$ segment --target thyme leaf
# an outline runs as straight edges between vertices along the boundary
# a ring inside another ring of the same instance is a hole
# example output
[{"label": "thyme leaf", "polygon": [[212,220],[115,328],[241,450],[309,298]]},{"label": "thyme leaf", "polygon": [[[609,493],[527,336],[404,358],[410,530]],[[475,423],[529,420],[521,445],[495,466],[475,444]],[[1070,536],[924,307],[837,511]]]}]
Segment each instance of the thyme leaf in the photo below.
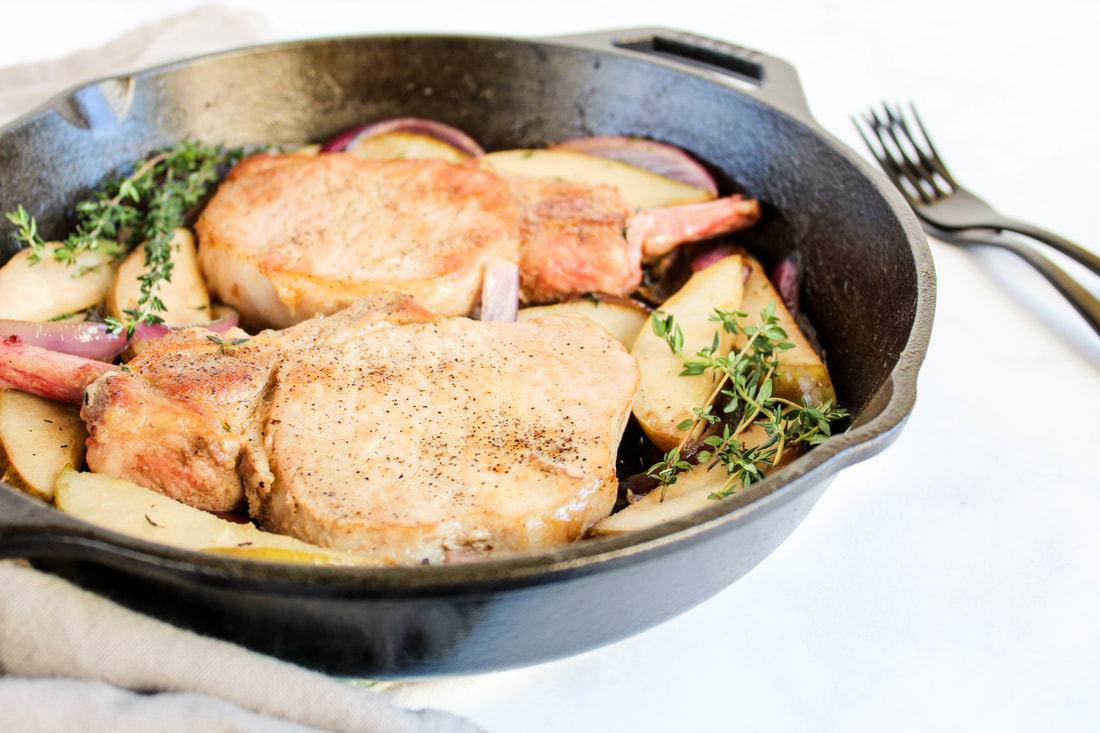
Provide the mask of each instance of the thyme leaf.
[{"label": "thyme leaf", "polygon": [[35,218],[30,216],[23,206],[19,205],[17,211],[7,213],[6,218],[19,229],[14,236],[17,241],[23,242],[31,249],[30,260],[32,264],[40,261],[47,245],[37,232],[37,224]]}]

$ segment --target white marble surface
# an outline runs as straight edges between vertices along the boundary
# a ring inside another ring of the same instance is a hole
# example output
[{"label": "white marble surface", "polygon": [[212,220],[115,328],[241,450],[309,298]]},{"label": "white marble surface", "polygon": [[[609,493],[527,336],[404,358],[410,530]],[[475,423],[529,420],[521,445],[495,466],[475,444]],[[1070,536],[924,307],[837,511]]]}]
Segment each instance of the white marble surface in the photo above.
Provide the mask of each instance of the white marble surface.
[{"label": "white marble surface", "polygon": [[[692,611],[634,638],[569,659],[515,671],[404,684],[394,692],[406,704],[435,706],[468,716],[492,732],[615,731],[1082,731],[1100,728],[1100,451],[1100,340],[1039,276],[1008,254],[960,251],[932,243],[938,275],[937,319],[913,416],[897,443],[878,457],[844,472],[790,540],[742,580]],[[795,63],[818,122],[852,147],[859,144],[848,116],[879,100],[915,100],[955,174],[1006,212],[1041,223],[1095,250],[1100,249],[1095,172],[1100,169],[1100,96],[1097,91],[1099,7],[1090,1],[1054,0],[1040,4],[931,0],[921,3],[776,1],[767,3],[562,0],[552,5],[484,0],[229,2],[227,6],[256,8],[269,20],[273,39],[413,30],[530,36],[644,25],[669,26],[753,47]],[[106,41],[124,29],[194,5],[188,2],[58,2],[0,2],[0,66],[61,55]],[[1100,295],[1100,277],[1086,283]]]}]

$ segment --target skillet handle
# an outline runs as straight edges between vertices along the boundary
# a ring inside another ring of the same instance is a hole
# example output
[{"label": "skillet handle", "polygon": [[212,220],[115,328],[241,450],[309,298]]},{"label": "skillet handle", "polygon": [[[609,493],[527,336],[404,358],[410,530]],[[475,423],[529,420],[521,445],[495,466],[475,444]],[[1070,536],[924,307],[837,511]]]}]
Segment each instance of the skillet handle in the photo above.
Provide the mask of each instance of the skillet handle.
[{"label": "skillet handle", "polygon": [[682,70],[706,73],[717,81],[746,93],[806,123],[816,124],[810,111],[800,80],[794,67],[786,61],[749,48],[681,31],[661,28],[635,28],[566,36],[557,36],[545,40],[577,46],[600,52],[612,51],[622,54],[640,54],[649,56],[656,62]]}]

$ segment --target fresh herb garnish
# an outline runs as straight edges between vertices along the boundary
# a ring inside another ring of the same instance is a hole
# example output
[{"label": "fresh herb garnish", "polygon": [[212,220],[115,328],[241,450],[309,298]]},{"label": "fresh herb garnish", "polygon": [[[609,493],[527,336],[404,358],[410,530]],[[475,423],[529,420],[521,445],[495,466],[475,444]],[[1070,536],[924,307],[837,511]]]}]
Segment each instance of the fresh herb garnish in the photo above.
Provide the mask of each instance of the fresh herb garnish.
[{"label": "fresh herb garnish", "polygon": [[[652,319],[652,330],[684,364],[681,376],[711,374],[715,376],[715,386],[703,405],[693,408],[694,417],[680,423],[676,429],[686,432],[680,443],[665,454],[662,460],[649,468],[646,474],[658,480],[663,498],[668,486],[675,484],[678,473],[693,468],[685,454],[688,444],[713,426],[715,432],[702,439],[702,447],[693,458],[699,464],[712,463],[711,468],[724,465],[727,477],[721,489],[709,495],[713,499],[724,498],[764,478],[766,467],[777,467],[785,452],[798,445],[812,446],[823,442],[831,433],[831,424],[849,414],[833,405],[831,400],[816,406],[801,404],[773,395],[772,389],[780,352],[793,347],[779,323],[773,303],[763,310],[759,325],[745,325],[748,314],[716,309],[709,319],[722,324],[710,345],[691,358],[683,354],[683,334],[671,315],[657,311]],[[732,335],[743,334],[745,344],[726,355],[720,354],[721,329]],[[759,446],[745,446],[739,438],[754,424],[765,430],[766,438]]]},{"label": "fresh herb garnish", "polygon": [[[72,266],[83,251],[114,249],[113,255],[120,257],[145,242],[145,272],[141,278],[141,294],[135,307],[125,310],[123,319],[106,318],[110,332],[126,331],[131,337],[137,325],[160,323],[165,306],[157,295],[161,282],[170,282],[172,273],[171,257],[173,229],[184,226],[187,213],[202,200],[212,185],[218,181],[226,168],[242,156],[243,151],[204,146],[196,141],[184,141],[147,159],[128,176],[108,181],[89,199],[76,205],[77,224],[73,233],[51,252],[54,259]],[[14,237],[31,248],[31,261],[36,262],[46,255],[46,244],[39,235],[35,219],[20,205],[16,212],[5,215],[18,229]]]},{"label": "fresh herb garnish", "polygon": [[247,337],[239,337],[231,339],[229,342],[225,342],[221,337],[215,334],[206,334],[206,339],[219,347],[219,350],[222,355],[228,355],[233,353],[235,347],[245,343],[249,340]]},{"label": "fresh herb garnish", "polygon": [[23,206],[19,205],[16,212],[10,212],[6,214],[7,219],[19,228],[15,236],[15,240],[25,242],[31,251],[29,258],[32,264],[40,261],[45,251],[46,243],[38,234],[36,220],[30,216]]}]

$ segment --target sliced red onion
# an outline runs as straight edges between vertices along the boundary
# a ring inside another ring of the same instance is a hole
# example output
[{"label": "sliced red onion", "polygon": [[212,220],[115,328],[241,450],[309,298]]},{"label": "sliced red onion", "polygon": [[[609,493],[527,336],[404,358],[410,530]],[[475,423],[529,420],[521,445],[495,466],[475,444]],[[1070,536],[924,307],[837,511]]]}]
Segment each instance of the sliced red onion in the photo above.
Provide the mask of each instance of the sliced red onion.
[{"label": "sliced red onion", "polygon": [[21,342],[54,352],[60,352],[95,360],[106,361],[113,358],[126,348],[127,340],[124,334],[109,333],[105,324],[90,322],[35,322],[0,319],[0,338],[16,337]]},{"label": "sliced red onion", "polygon": [[391,132],[402,132],[429,136],[448,144],[473,157],[484,155],[484,149],[464,132],[441,122],[419,118],[396,118],[380,121],[348,130],[338,135],[322,145],[321,152],[325,153],[336,152],[344,152],[354,147],[361,138]]},{"label": "sliced red onion", "polygon": [[[224,332],[238,325],[239,321],[239,314],[235,309],[225,308],[225,313],[213,321],[200,324],[192,324],[196,327],[201,327],[214,332]],[[172,327],[162,323],[150,324],[143,323],[135,326],[134,340],[145,341],[165,336],[171,331],[181,327]]]},{"label": "sliced red onion", "polygon": [[[700,254],[693,259],[690,266],[693,273],[707,268],[735,253],[739,250],[730,245],[721,244]],[[742,268],[742,282],[747,283],[752,271],[751,266],[745,261]]]},{"label": "sliced red onion", "polygon": [[320,153],[333,153],[346,151],[348,145],[352,140],[357,138],[364,128],[356,127],[345,131],[330,139],[321,145]]},{"label": "sliced red onion", "polygon": [[693,258],[690,265],[692,272],[698,272],[711,266],[734,253],[734,248],[730,245],[718,245],[704,252]]},{"label": "sliced red onion", "polygon": [[513,321],[517,320],[519,292],[519,272],[516,263],[506,260],[494,260],[485,267],[480,312],[480,321]]},{"label": "sliced red onion", "polygon": [[796,255],[779,262],[773,270],[771,279],[778,293],[791,315],[797,315],[800,309],[800,299],[802,272]]},{"label": "sliced red onion", "polygon": [[239,313],[234,309],[227,306],[215,306],[215,313],[221,313],[218,317],[206,324],[198,324],[210,331],[222,333],[239,325]]},{"label": "sliced red onion", "polygon": [[552,149],[566,150],[616,160],[705,190],[717,197],[718,189],[716,182],[704,166],[678,147],[651,140],[623,135],[608,135],[573,139],[548,146]]}]

